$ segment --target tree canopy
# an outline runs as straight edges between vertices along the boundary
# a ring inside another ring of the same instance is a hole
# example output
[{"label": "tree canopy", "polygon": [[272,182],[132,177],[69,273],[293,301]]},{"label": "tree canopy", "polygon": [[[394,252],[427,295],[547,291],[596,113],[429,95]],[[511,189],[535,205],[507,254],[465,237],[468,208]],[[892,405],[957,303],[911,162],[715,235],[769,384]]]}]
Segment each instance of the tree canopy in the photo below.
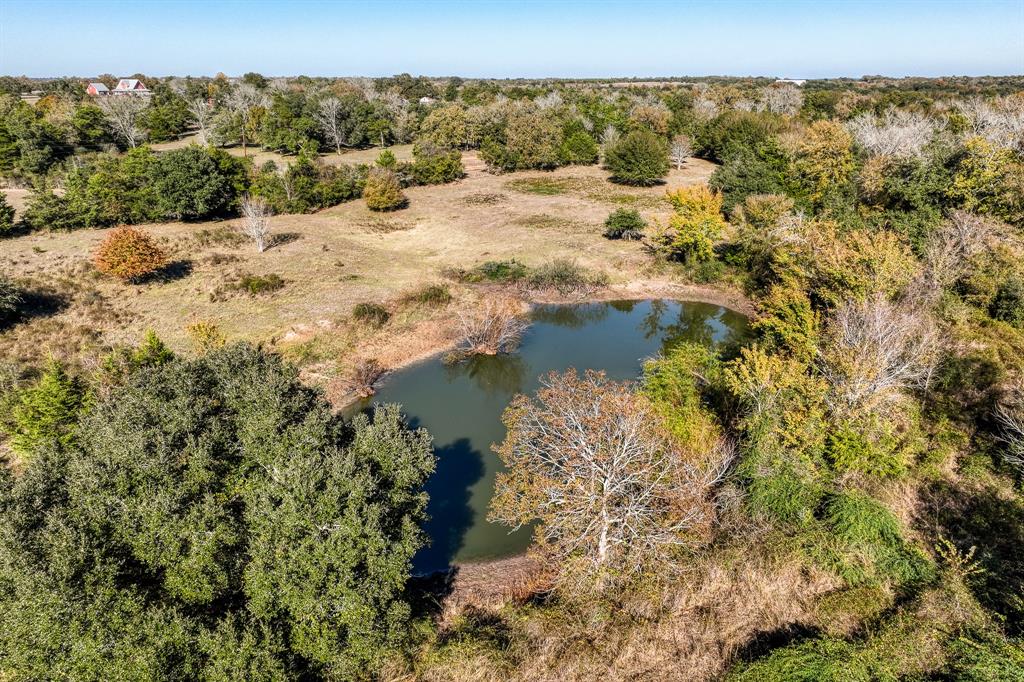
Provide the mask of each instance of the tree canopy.
[{"label": "tree canopy", "polygon": [[0,652],[6,670],[24,678],[109,679],[271,679],[313,677],[351,678],[365,674],[406,637],[411,611],[404,592],[413,553],[423,544],[424,479],[434,469],[429,438],[424,431],[407,431],[395,407],[382,407],[349,423],[334,415],[320,394],[299,384],[295,370],[258,348],[239,343],[192,360],[175,359],[142,369],[83,416],[74,443],[60,437],[37,444],[30,467],[16,479],[3,467],[0,501],[0,613],[3,617]]}]

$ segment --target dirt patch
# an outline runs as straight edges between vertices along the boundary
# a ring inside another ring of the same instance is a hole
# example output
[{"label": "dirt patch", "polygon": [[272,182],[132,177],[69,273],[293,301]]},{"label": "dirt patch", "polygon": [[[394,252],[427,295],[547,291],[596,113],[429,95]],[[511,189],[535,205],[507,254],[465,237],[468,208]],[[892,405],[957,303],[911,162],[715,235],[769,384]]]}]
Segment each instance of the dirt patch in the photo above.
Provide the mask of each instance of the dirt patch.
[{"label": "dirt patch", "polygon": [[32,191],[25,189],[20,189],[13,188],[9,189],[4,189],[0,190],[6,199],[7,203],[15,209],[16,213],[16,219],[22,215],[27,205],[27,201]]},{"label": "dirt patch", "polygon": [[[643,209],[649,217],[667,216],[670,207],[662,199],[666,188],[705,180],[715,166],[695,161],[670,175],[668,187],[622,189],[608,181],[607,172],[597,167],[567,167],[555,171],[496,175],[479,170],[452,184],[408,189],[409,208],[385,215],[370,212],[361,201],[349,202],[314,214],[273,216],[271,226],[280,239],[262,254],[239,235],[240,219],[199,223],[168,223],[142,226],[162,243],[175,261],[189,264],[188,276],[129,285],[98,276],[90,264],[92,254],[108,231],[87,229],[66,233],[37,233],[0,241],[0,271],[36,289],[62,282],[68,305],[0,332],[0,348],[9,358],[27,361],[49,354],[86,363],[115,343],[135,343],[151,328],[176,351],[192,349],[186,326],[201,320],[216,324],[228,339],[269,343],[300,363],[312,381],[328,387],[346,370],[347,355],[375,354],[391,368],[444,349],[451,324],[450,310],[396,305],[403,293],[441,279],[443,270],[474,267],[488,260],[517,260],[531,268],[562,257],[609,276],[611,287],[598,296],[633,298],[656,296],[714,300],[743,310],[741,295],[683,285],[683,275],[670,269],[652,270],[652,258],[639,243],[604,239],[602,222],[615,206],[600,194],[638,196],[655,208]],[[276,274],[286,283],[281,289],[261,296],[221,296],[218,291],[230,277],[245,273]],[[353,306],[366,301],[389,305],[394,316],[384,329],[363,329],[349,319]],[[569,189],[560,195],[539,195],[508,190],[507,182],[541,177]],[[452,282],[453,306],[474,305],[477,289]],[[5,190],[20,204],[28,193],[22,190]],[[73,353],[89,352],[90,357],[74,358]]]}]

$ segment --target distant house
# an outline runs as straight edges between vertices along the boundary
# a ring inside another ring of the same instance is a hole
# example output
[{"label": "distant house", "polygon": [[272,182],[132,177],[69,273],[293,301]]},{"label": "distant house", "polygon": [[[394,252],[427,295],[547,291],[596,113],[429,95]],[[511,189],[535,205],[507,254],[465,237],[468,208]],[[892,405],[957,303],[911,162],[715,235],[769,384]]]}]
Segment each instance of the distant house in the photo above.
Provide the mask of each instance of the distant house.
[{"label": "distant house", "polygon": [[797,86],[802,86],[806,83],[806,79],[781,78],[774,81],[777,83],[784,83],[793,84]]},{"label": "distant house", "polygon": [[116,94],[147,95],[151,94],[147,87],[139,79],[121,79],[111,93]]},{"label": "distant house", "polygon": [[98,82],[88,83],[86,91],[89,96],[104,96],[108,95],[110,91],[105,84]]},{"label": "distant house", "polygon": [[424,96],[419,99],[419,103],[424,105],[428,105],[433,104],[436,100],[433,98],[428,96]]}]

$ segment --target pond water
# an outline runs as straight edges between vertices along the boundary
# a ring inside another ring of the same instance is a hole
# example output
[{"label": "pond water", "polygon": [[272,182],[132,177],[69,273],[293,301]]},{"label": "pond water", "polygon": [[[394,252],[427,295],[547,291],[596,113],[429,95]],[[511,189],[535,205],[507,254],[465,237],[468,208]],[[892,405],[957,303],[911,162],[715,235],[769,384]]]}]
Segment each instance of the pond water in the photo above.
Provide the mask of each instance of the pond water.
[{"label": "pond water", "polygon": [[638,379],[643,361],[683,342],[721,344],[744,336],[748,325],[745,316],[717,305],[661,300],[535,306],[533,321],[516,352],[508,355],[480,356],[451,365],[437,357],[398,371],[386,377],[371,402],[399,403],[411,426],[427,428],[433,437],[438,467],[426,486],[430,497],[426,529],[433,542],[414,559],[414,572],[423,573],[446,569],[453,563],[504,557],[524,551],[531,541],[528,528],[510,534],[509,528],[486,521],[496,475],[503,465],[490,448],[506,436],[500,415],[516,393],[532,394],[537,388],[539,377],[553,370],[604,370],[612,380]]}]

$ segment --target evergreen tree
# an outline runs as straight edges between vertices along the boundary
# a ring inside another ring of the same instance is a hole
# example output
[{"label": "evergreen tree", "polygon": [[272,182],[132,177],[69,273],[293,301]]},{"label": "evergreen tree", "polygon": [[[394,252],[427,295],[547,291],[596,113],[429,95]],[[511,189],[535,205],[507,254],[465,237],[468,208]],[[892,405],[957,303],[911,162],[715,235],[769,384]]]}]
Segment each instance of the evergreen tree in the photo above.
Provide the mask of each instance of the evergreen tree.
[{"label": "evergreen tree", "polygon": [[80,381],[68,373],[62,364],[52,360],[37,383],[23,392],[12,410],[10,432],[12,449],[23,457],[31,457],[39,448],[51,445],[66,448],[73,443],[79,415],[85,403],[86,393]]},{"label": "evergreen tree", "polygon": [[349,423],[333,413],[321,394],[300,384],[296,370],[261,349],[239,343],[191,360],[175,359],[138,372],[103,399],[83,418],[78,440],[70,450],[43,450],[16,479],[0,471],[0,658],[5,672],[23,679],[349,679],[366,677],[407,638],[411,610],[404,593],[413,555],[421,545],[426,496],[421,487],[434,466],[428,434],[406,430],[396,406],[378,408],[372,420],[362,414]]}]

